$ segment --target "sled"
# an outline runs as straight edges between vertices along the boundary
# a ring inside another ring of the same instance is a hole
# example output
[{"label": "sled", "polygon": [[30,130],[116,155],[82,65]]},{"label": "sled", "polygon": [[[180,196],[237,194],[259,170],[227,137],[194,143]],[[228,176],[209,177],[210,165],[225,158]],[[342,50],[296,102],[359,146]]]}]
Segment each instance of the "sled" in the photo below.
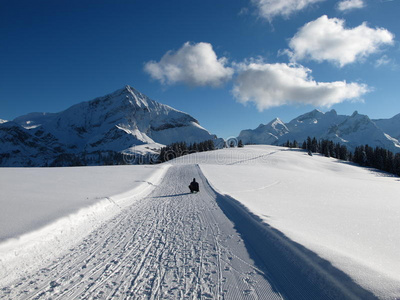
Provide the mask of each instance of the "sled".
[{"label": "sled", "polygon": [[198,193],[199,191],[200,190],[195,190],[191,189],[190,185],[189,188],[189,189],[191,193]]}]

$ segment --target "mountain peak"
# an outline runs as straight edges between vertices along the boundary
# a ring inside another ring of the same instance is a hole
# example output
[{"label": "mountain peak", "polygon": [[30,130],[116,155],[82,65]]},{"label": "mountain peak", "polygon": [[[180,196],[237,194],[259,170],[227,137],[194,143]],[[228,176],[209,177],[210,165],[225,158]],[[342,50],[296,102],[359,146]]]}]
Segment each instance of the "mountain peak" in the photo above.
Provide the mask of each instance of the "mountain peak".
[{"label": "mountain peak", "polygon": [[300,123],[306,122],[307,123],[314,123],[314,124],[318,123],[317,119],[318,120],[324,116],[325,114],[319,110],[315,109],[310,112],[304,114],[298,117],[291,121],[291,122]]},{"label": "mountain peak", "polygon": [[[368,144],[371,146],[380,146],[394,152],[400,152],[400,144],[397,139],[400,141],[400,114],[395,118],[387,120],[376,120],[374,124],[367,115],[360,114],[356,111],[350,116],[340,115],[334,110],[324,113],[316,109],[300,116],[285,124],[278,118],[276,118],[266,125],[261,125],[257,128],[253,130],[249,129],[241,132],[238,138],[244,140],[250,144],[265,144],[280,145],[288,140],[301,142],[307,139],[308,136],[320,139],[328,139],[341,144],[345,144],[352,151],[357,145]],[[388,133],[392,138],[388,138]]]},{"label": "mountain peak", "polygon": [[[57,160],[59,155],[74,155],[80,159],[89,153],[96,158],[99,152],[112,151],[119,153],[126,151],[134,151],[135,145],[152,144],[154,148],[177,142],[196,143],[208,140],[214,140],[221,142],[218,138],[199,125],[198,121],[188,114],[153,100],[128,85],[105,96],[98,97],[92,100],[76,104],[65,110],[57,113],[32,113],[17,118],[12,122],[0,124],[3,129],[10,125],[15,131],[0,130],[0,140],[8,142],[0,145],[0,153],[7,151],[11,160],[0,160],[0,166],[27,166],[24,159],[28,157],[29,165],[34,166],[44,165],[46,161],[50,163]],[[20,136],[17,143],[15,137],[10,135],[13,131]],[[40,153],[42,148],[48,149],[47,153]],[[21,153],[15,156],[8,153]]]},{"label": "mountain peak", "polygon": [[400,120],[400,113],[396,115],[391,118],[393,120]]},{"label": "mountain peak", "polygon": [[145,95],[141,93],[131,86],[129,85],[124,85],[126,86],[122,89],[132,94],[137,94],[143,96]]},{"label": "mountain peak", "polygon": [[364,122],[372,122],[368,116],[363,114],[359,114],[358,111],[356,111],[351,115],[350,119],[353,119]]},{"label": "mountain peak", "polygon": [[332,110],[326,113],[326,114],[330,114],[336,116],[337,116],[337,113],[335,109],[332,109]]},{"label": "mountain peak", "polygon": [[279,118],[278,117],[274,119],[265,126],[268,126],[276,129],[278,126],[283,127],[281,126],[286,127],[284,122]]}]

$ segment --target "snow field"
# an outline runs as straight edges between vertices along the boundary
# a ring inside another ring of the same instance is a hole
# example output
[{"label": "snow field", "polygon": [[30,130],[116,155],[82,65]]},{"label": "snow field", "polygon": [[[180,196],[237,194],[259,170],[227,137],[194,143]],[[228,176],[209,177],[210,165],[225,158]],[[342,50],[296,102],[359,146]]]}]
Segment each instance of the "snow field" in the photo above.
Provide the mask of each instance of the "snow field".
[{"label": "snow field", "polygon": [[359,284],[384,299],[394,299],[400,295],[400,261],[398,257],[400,246],[400,237],[397,232],[400,221],[400,180],[396,177],[389,177],[377,172],[317,155],[310,157],[305,152],[270,146],[248,146],[242,149],[226,149],[219,153],[220,159],[209,153],[201,153],[190,159],[201,162],[201,169],[212,185],[220,192],[236,199],[264,222],[278,229],[291,239],[313,251],[349,275]]},{"label": "snow field", "polygon": [[[311,157],[302,151],[270,146],[247,146],[241,149],[226,149],[189,155],[155,167],[148,173],[133,175],[134,167],[117,167],[97,178],[99,189],[88,186],[94,201],[103,190],[103,200],[88,204],[74,215],[48,210],[49,215],[55,215],[54,219],[40,230],[0,243],[0,279],[0,298],[25,299],[105,298],[148,299],[292,299],[375,299],[373,293],[381,299],[397,299],[400,294],[399,262],[396,255],[400,245],[400,237],[397,233],[400,222],[400,205],[397,199],[400,192],[399,178],[317,155]],[[133,182],[139,185],[137,190],[118,197],[106,197],[113,194],[108,183],[123,180],[125,173],[131,174]],[[200,183],[200,194],[187,194],[187,186],[194,176]],[[25,196],[33,194],[35,184],[30,184],[21,195],[20,203],[30,205]],[[74,177],[86,178],[84,167],[73,176],[62,176],[64,181],[74,182]],[[61,187],[54,184],[46,187],[54,200]],[[11,185],[4,185],[5,194],[12,195]],[[70,195],[85,195],[77,188]],[[9,183],[18,182],[17,176],[10,176]],[[41,178],[34,171],[46,169],[32,169],[33,177]],[[130,197],[146,187],[142,194]],[[18,169],[20,174],[30,169]],[[192,165],[199,163],[200,169]]]},{"label": "snow field", "polygon": [[[215,200],[217,196],[210,188],[198,168],[194,166],[176,166],[169,169],[162,182],[146,197],[133,203],[109,221],[104,223],[66,253],[47,266],[32,274],[28,274],[0,290],[0,295],[10,298],[27,299],[175,299],[283,299],[262,269],[256,267],[241,236],[236,230],[233,223],[227,218],[218,206]],[[189,194],[187,185],[194,176],[199,182],[202,190],[197,194]]]},{"label": "snow field", "polygon": [[93,230],[125,208],[148,194],[163,177],[169,165],[160,166],[132,166],[65,168],[40,168],[30,169],[4,168],[0,170],[2,196],[0,202],[2,209],[0,213],[0,230],[2,239],[0,245],[0,287],[13,280],[42,267],[66,251]]}]

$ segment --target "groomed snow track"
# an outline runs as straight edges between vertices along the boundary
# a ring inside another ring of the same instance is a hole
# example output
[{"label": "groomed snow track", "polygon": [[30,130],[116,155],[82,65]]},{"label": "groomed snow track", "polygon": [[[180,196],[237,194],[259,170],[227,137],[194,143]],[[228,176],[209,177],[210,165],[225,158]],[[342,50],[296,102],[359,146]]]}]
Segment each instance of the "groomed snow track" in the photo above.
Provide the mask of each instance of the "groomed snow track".
[{"label": "groomed snow track", "polygon": [[[260,222],[235,200],[217,193],[211,188],[198,166],[192,165],[170,167],[164,179],[148,197],[136,202],[86,237],[66,254],[36,273],[27,276],[0,290],[0,299],[374,299],[373,295],[359,287],[347,276],[308,250],[286,238],[283,234]],[[200,193],[189,195],[187,185],[195,177],[200,184]]]}]

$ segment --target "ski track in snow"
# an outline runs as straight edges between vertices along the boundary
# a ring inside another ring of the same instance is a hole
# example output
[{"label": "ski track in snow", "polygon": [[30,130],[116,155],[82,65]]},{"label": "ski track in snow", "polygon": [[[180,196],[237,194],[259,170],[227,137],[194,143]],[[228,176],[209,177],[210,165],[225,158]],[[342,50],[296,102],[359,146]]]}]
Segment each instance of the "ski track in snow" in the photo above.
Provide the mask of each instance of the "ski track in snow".
[{"label": "ski track in snow", "polygon": [[[230,299],[375,299],[374,295],[360,288],[345,274],[300,245],[295,244],[280,233],[251,216],[235,199],[215,193],[197,165],[176,165],[169,168],[163,181],[147,197],[135,202],[109,221],[92,232],[63,255],[34,274],[28,274],[6,287],[0,289],[0,299]],[[195,177],[200,184],[200,193],[192,194],[186,192],[191,179]]]},{"label": "ski track in snow", "polygon": [[[0,290],[0,298],[5,299],[199,299],[282,299],[281,295],[271,285],[266,274],[255,266],[247,251],[243,241],[233,225],[221,210],[215,200],[215,194],[208,185],[198,168],[194,166],[171,167],[165,180],[147,197],[137,202],[90,234],[80,243],[72,248],[69,252],[38,272],[27,276]],[[198,194],[186,193],[188,182],[195,177],[200,182],[201,190]]]}]

